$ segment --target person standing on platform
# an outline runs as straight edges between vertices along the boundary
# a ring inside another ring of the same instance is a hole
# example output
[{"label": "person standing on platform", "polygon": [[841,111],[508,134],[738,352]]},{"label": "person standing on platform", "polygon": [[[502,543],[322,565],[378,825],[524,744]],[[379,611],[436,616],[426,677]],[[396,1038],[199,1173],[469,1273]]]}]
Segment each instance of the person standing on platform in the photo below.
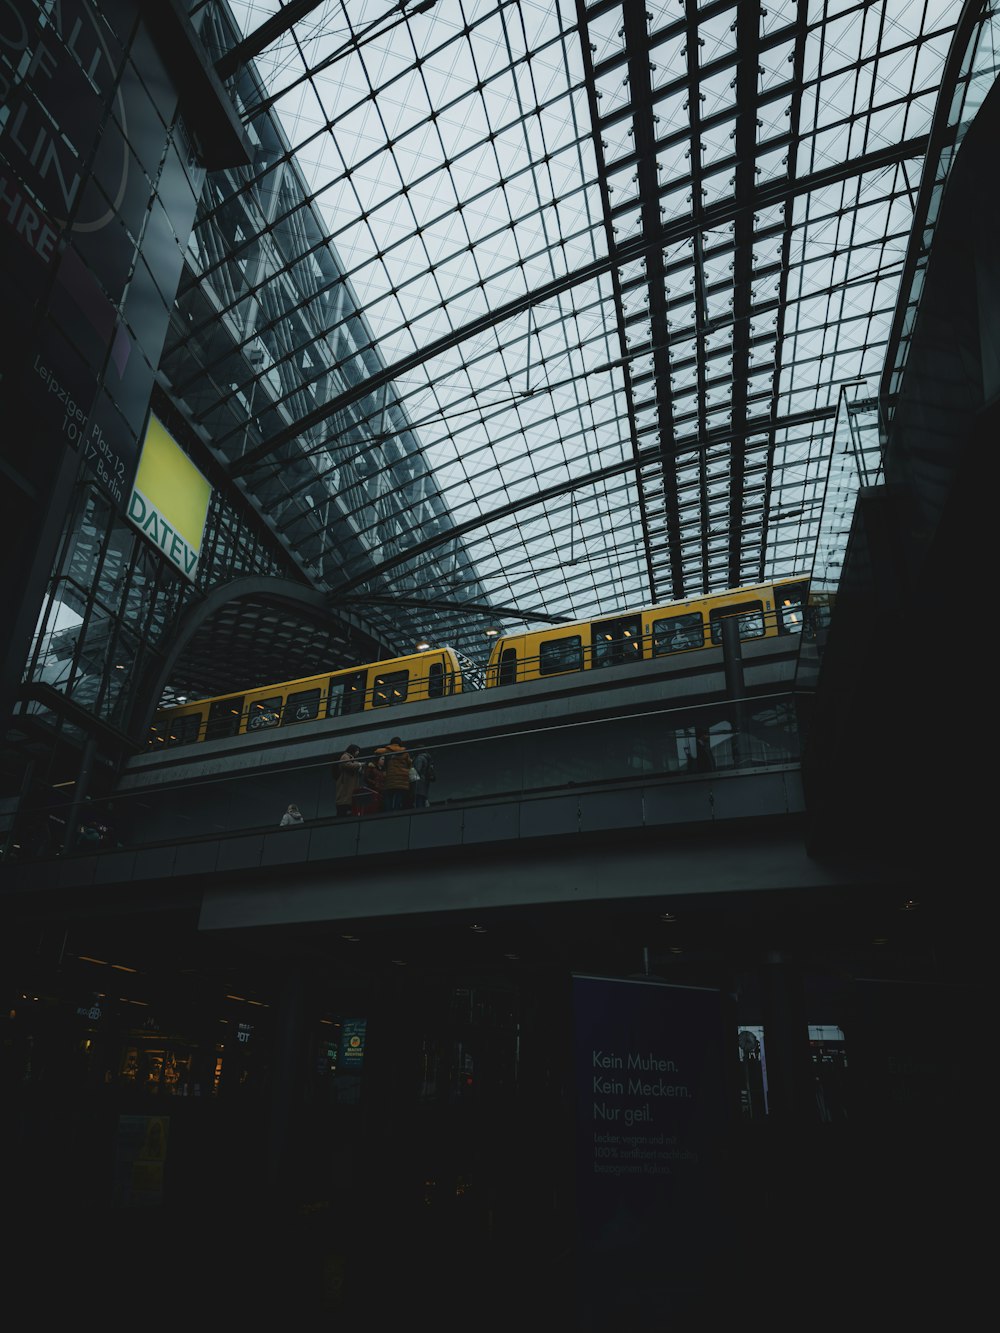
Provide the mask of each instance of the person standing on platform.
[{"label": "person standing on platform", "polygon": [[335,803],[337,816],[350,815],[355,792],[360,784],[364,765],[358,759],[362,749],[356,744],[349,744],[343,752],[334,767],[335,775]]},{"label": "person standing on platform", "polygon": [[364,765],[361,783],[354,795],[351,811],[353,815],[368,815],[380,813],[382,809],[383,791],[385,780],[385,760],[383,755],[377,754],[370,757]]},{"label": "person standing on platform", "polygon": [[409,772],[411,764],[411,757],[399,736],[394,736],[387,746],[380,747],[376,750],[376,754],[383,756],[385,763],[385,780],[383,790],[382,809],[388,812],[404,809],[404,800],[410,789],[410,781]]},{"label": "person standing on platform", "polygon": [[282,817],[280,823],[280,828],[291,827],[299,825],[304,822],[304,817],[296,804],[290,803]]},{"label": "person standing on platform", "polygon": [[[424,808],[428,806],[430,784],[434,781],[436,776],[430,754],[424,749],[415,754],[411,771],[411,786],[414,808]],[[413,771],[417,775],[415,780],[412,776]]]}]

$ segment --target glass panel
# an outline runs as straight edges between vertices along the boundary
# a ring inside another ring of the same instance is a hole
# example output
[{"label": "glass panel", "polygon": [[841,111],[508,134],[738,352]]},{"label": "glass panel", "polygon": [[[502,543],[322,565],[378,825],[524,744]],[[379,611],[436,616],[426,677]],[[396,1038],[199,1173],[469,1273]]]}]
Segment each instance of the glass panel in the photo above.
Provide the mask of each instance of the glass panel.
[{"label": "glass panel", "polygon": [[654,620],[652,628],[652,653],[654,657],[688,649],[695,649],[703,647],[705,643],[703,620],[700,613],[695,612]]},{"label": "glass panel", "polygon": [[282,697],[278,695],[268,699],[252,701],[248,710],[247,729],[254,731],[277,726],[280,722],[282,709]]},{"label": "glass panel", "polygon": [[[458,25],[443,6],[424,6],[413,31],[404,5],[355,21],[351,31],[319,21],[313,7],[284,6],[291,27],[225,80],[253,144],[250,168],[213,173],[204,192],[160,368],[225,463],[238,463],[250,504],[213,500],[197,593],[240,571],[294,575],[321,591],[382,587],[365,618],[386,643],[429,632],[474,654],[483,641],[469,604],[509,608],[511,624],[531,626],[534,611],[589,619],[809,569],[822,527],[841,385],[858,385],[859,405],[881,376],[914,212],[913,164],[924,151],[951,36],[965,8],[952,2],[800,5],[782,0],[757,12],[710,4],[652,6],[648,22],[621,27],[622,5],[467,6]],[[57,685],[85,708],[127,716],[126,700],[89,679],[118,640],[104,618],[134,607],[142,648],[165,640],[191,595],[146,539],[125,529],[108,544],[110,512],[90,501],[60,575],[80,589],[65,601],[74,623],[47,623],[30,676]],[[186,5],[210,58],[231,50],[277,6],[275,0]],[[994,30],[986,26],[950,120],[964,126],[994,80]],[[174,676],[174,693],[211,698],[232,685]],[[180,156],[165,177],[172,195],[202,183]],[[407,604],[429,587],[449,589],[437,610]],[[863,450],[864,476],[877,475],[877,437]],[[907,282],[912,317],[925,259]],[[749,77],[732,78],[745,35]],[[137,681],[145,664],[120,658]],[[655,653],[681,648],[667,635]]]},{"label": "glass panel", "polygon": [[372,707],[387,706],[405,701],[407,694],[409,671],[400,671],[376,676],[374,680],[372,695]]},{"label": "glass panel", "polygon": [[543,675],[576,670],[580,670],[583,664],[582,639],[580,634],[541,643],[539,649],[539,673]]},{"label": "glass panel", "polygon": [[428,697],[432,698],[441,697],[444,693],[444,668],[442,663],[432,663],[429,669],[428,678]]},{"label": "glass panel", "polygon": [[162,732],[168,745],[182,745],[196,742],[200,737],[200,731],[202,720],[202,713],[195,713],[178,716],[172,719],[162,727]]},{"label": "glass panel", "polygon": [[281,721],[282,725],[318,718],[321,698],[321,691],[318,687],[311,690],[294,693],[289,695],[283,712]]},{"label": "glass panel", "polygon": [[762,601],[748,601],[743,603],[736,603],[710,612],[711,630],[713,644],[722,644],[722,622],[729,617],[738,616],[739,624],[739,636],[741,640],[765,636],[765,626]]}]

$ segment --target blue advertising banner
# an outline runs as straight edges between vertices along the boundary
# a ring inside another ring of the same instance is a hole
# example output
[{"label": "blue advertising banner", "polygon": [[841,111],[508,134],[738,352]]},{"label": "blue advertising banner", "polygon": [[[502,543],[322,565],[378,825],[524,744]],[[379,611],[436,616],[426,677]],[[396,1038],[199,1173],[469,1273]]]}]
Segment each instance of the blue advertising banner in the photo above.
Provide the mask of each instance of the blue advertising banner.
[{"label": "blue advertising banner", "polygon": [[578,975],[573,977],[574,1062],[576,1101],[576,1170],[579,1272],[577,1329],[586,1330],[625,1327],[624,1321],[642,1320],[648,1327],[666,1327],[671,1312],[692,1312],[717,1267],[719,1235],[726,1228],[721,1216],[721,1164],[729,1129],[721,992],[643,980],[621,980]]}]

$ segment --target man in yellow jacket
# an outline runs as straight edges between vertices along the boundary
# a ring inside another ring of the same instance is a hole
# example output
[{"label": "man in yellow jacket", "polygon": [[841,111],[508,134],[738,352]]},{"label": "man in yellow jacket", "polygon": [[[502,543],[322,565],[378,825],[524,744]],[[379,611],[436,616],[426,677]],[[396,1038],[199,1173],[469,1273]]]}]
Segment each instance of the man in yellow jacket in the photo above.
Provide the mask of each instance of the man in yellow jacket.
[{"label": "man in yellow jacket", "polygon": [[378,747],[376,753],[385,756],[385,779],[383,789],[383,811],[392,811],[404,808],[404,802],[410,788],[409,772],[411,764],[411,757],[400,737],[394,736],[387,746]]}]

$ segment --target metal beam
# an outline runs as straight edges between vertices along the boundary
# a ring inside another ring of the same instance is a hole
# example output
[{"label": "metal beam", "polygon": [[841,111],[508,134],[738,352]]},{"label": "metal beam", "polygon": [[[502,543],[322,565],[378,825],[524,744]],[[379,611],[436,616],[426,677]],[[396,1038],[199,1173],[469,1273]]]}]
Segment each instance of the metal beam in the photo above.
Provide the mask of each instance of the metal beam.
[{"label": "metal beam", "polygon": [[258,55],[285,33],[298,21],[320,6],[323,0],[289,0],[289,2],[215,62],[215,72],[222,81],[236,73],[239,68]]},{"label": "metal beam", "polygon": [[[642,450],[638,460],[632,457],[550,487],[452,527],[378,563],[365,572],[339,585],[331,591],[330,597],[334,601],[354,589],[419,556],[456,540],[470,532],[498,522],[526,509],[634,470],[636,466],[657,461],[662,451],[658,443]],[[759,433],[788,429],[831,419],[836,415],[836,406],[829,406],[776,419],[770,418],[708,433],[698,444],[702,447]],[[693,447],[681,444],[681,448]]]},{"label": "metal beam", "polygon": [[653,237],[643,235],[622,244],[616,251],[511,301],[466,324],[376,373],[315,409],[245,454],[229,471],[236,478],[249,471],[255,463],[381,387],[407,375],[420,366],[465,341],[474,338],[536,305],[551,300],[577,285],[603,276],[611,268],[640,260],[654,247],[664,248],[689,238],[695,231],[722,227],[748,207],[758,211],[864,173],[880,170],[901,160],[923,156],[929,137],[920,135],[838,164],[795,181],[780,180],[761,185],[748,204],[726,199],[705,210],[697,221],[689,218],[667,224]]}]

